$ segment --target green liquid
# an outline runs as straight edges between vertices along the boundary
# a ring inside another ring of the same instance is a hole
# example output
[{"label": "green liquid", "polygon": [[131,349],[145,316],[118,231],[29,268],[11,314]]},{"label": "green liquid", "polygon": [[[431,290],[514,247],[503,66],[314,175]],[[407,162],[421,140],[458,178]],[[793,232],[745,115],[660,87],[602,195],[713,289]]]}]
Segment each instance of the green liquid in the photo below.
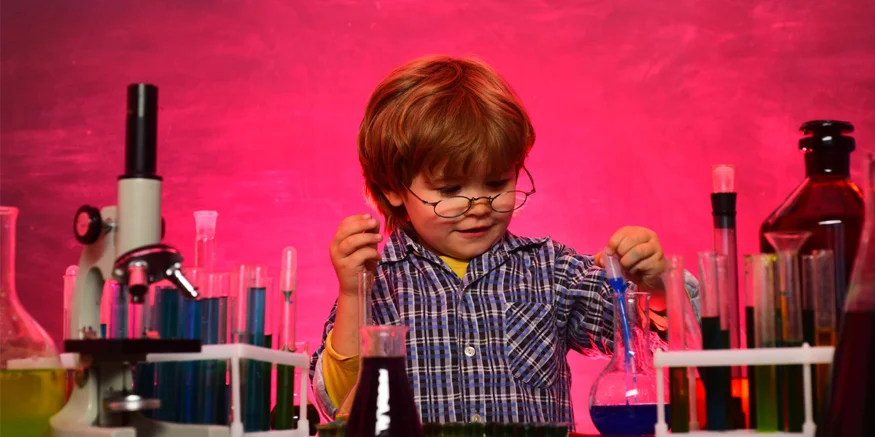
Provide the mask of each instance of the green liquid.
[{"label": "green liquid", "polygon": [[756,414],[751,414],[751,422],[756,416],[756,430],[759,432],[778,432],[778,418],[776,388],[776,366],[755,366],[754,374],[756,375],[755,396],[751,397],[751,402],[756,399],[757,410],[750,409]]},{"label": "green liquid", "polygon": [[19,437],[46,437],[51,435],[49,419],[63,407],[65,400],[66,371],[62,369],[33,369],[11,370],[5,369],[0,371],[0,436]]},{"label": "green liquid", "polygon": [[670,416],[669,421],[673,433],[682,432],[689,432],[689,390],[688,373],[687,368],[671,368],[669,372],[670,374],[670,405],[669,412]]},{"label": "green liquid", "polygon": [[[787,416],[787,430],[790,432],[801,432],[804,419],[804,405],[803,372],[802,365],[789,365],[784,367],[784,379],[785,397]],[[786,347],[799,347],[802,343],[794,342],[784,342]]]},{"label": "green liquid", "polygon": [[297,425],[292,423],[296,412],[293,412],[294,386],[294,372],[295,368],[293,366],[277,365],[276,400],[274,429],[282,430],[283,429],[293,429]]},{"label": "green liquid", "polygon": [[[748,305],[745,310],[747,348],[751,349],[756,348],[755,335],[755,316],[754,307]],[[749,429],[757,429],[757,396],[749,396]],[[748,366],[748,386],[751,391],[756,390],[756,370],[757,366]]]}]

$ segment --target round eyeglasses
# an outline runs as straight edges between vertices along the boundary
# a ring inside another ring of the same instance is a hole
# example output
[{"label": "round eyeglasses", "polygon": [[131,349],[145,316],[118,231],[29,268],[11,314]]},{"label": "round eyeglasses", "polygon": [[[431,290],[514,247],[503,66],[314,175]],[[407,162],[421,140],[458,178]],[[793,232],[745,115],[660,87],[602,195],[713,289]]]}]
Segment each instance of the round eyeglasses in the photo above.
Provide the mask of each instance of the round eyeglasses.
[{"label": "round eyeglasses", "polygon": [[407,187],[408,191],[415,197],[425,205],[432,206],[436,215],[443,218],[456,218],[468,212],[472,207],[475,201],[482,199],[487,200],[490,206],[495,212],[504,213],[509,213],[522,207],[526,202],[529,196],[536,192],[533,179],[529,171],[525,167],[521,167],[529,177],[532,187],[530,191],[523,191],[517,190],[501,192],[492,196],[469,197],[463,196],[455,196],[446,198],[436,202],[429,202],[424,200]]}]

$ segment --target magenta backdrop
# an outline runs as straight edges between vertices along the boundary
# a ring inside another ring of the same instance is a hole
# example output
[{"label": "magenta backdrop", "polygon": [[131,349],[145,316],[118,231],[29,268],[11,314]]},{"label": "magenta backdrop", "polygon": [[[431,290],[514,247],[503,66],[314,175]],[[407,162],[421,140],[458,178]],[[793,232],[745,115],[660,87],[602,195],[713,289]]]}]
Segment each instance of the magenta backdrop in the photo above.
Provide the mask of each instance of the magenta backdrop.
[{"label": "magenta backdrop", "polygon": [[[192,210],[218,209],[219,258],[222,266],[244,261],[278,264],[282,247],[293,244],[300,252],[299,338],[317,343],[337,285],[326,250],[337,224],[345,215],[367,212],[355,150],[356,130],[371,89],[390,69],[416,56],[435,53],[480,56],[501,71],[518,91],[531,113],[538,139],[529,163],[539,191],[511,227],[517,234],[548,235],[586,252],[597,251],[617,227],[631,223],[657,230],[667,251],[691,257],[711,244],[709,193],[711,164],[733,163],[738,171],[740,253],[755,251],[757,225],[803,177],[802,163],[796,147],[799,123],[812,118],[845,118],[858,126],[856,162],[875,145],[875,2],[814,0],[703,2],[679,0],[422,1],[58,1],[3,0],[2,13],[2,204],[20,207],[17,286],[23,302],[55,339],[61,337],[61,277],[66,266],[77,262],[79,247],[71,235],[72,214],[81,203],[115,204],[115,179],[122,169],[125,85],[147,81],[160,86],[159,171],[164,177],[164,214],[168,223],[167,240],[191,256],[194,232]],[[585,406],[590,384],[605,363],[571,355],[578,426],[593,429]]]}]

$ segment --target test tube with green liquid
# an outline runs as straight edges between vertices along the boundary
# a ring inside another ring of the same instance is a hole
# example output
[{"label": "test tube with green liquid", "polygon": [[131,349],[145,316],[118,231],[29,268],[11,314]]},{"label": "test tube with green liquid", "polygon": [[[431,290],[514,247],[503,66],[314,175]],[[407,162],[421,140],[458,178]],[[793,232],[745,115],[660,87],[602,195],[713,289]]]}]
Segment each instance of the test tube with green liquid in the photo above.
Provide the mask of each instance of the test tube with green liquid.
[{"label": "test tube with green liquid", "polygon": [[[698,253],[702,307],[702,330],[703,348],[707,350],[727,349],[729,336],[728,326],[721,323],[720,285],[721,281],[721,272],[718,268],[719,264],[725,267],[725,256],[712,251]],[[728,367],[699,368],[706,391],[706,413],[708,430],[721,431],[728,429],[728,411],[731,393],[730,388],[730,372]]]},{"label": "test tube with green liquid", "polygon": [[[685,341],[684,316],[684,307],[689,300],[684,284],[683,256],[668,256],[666,270],[662,275],[666,290],[667,315],[668,327],[668,346],[670,351],[681,351],[687,349]],[[672,367],[669,371],[670,393],[670,416],[668,421],[673,432],[689,432],[690,411],[689,374],[689,368],[683,367]]]},{"label": "test tube with green liquid", "polygon": [[[769,254],[754,254],[745,256],[745,263],[747,275],[746,285],[749,289],[748,294],[754,296],[754,336],[756,348],[773,348],[777,346],[777,330],[775,313],[776,297],[776,280],[775,269],[777,262],[776,256]],[[756,416],[756,431],[761,432],[775,432],[779,431],[776,366],[771,365],[754,366],[754,394],[756,411],[751,414]]]}]

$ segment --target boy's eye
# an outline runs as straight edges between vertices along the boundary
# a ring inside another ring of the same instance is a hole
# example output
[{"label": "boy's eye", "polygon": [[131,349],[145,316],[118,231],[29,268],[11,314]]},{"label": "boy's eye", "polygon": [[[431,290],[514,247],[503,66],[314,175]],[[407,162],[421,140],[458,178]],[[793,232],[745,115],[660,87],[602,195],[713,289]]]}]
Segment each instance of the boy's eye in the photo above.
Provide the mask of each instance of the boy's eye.
[{"label": "boy's eye", "polygon": [[460,186],[451,186],[447,187],[443,187],[438,189],[439,192],[443,195],[453,195],[457,193],[458,193],[461,188]]},{"label": "boy's eye", "polygon": [[492,189],[500,189],[506,187],[507,185],[510,181],[510,179],[504,179],[502,180],[496,181],[492,181],[487,183],[487,186]]}]

